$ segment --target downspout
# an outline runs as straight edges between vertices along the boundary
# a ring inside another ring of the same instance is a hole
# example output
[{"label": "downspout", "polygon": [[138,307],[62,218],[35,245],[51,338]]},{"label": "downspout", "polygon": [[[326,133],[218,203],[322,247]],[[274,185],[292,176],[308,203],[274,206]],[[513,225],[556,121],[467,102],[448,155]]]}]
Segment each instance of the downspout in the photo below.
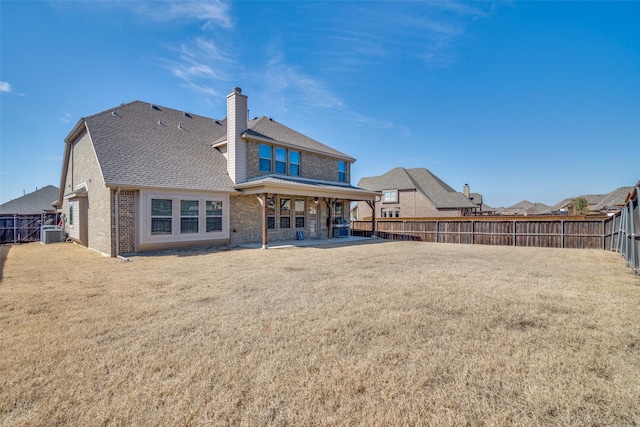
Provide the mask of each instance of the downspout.
[{"label": "downspout", "polygon": [[120,254],[119,247],[119,195],[122,187],[118,186],[115,195],[115,201],[114,199],[115,207],[115,254],[118,258]]}]

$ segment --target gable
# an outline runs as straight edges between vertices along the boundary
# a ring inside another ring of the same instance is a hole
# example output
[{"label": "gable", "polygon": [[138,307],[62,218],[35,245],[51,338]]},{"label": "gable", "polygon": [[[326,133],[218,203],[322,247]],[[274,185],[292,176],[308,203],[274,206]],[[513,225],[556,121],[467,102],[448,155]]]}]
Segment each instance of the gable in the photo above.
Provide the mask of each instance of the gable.
[{"label": "gable", "polygon": [[217,150],[211,147],[212,142],[227,132],[222,122],[188,113],[137,101],[135,101],[84,119],[107,186],[151,187],[160,188],[224,191],[233,191],[233,184],[227,173],[225,156]]},{"label": "gable", "polygon": [[380,191],[392,189],[403,190],[414,190],[420,193],[432,204],[437,208],[441,209],[454,208],[474,208],[477,206],[461,193],[456,191],[439,178],[424,168],[419,168],[407,169],[399,167],[377,177],[366,177],[361,179],[358,184],[359,187],[372,191]]}]

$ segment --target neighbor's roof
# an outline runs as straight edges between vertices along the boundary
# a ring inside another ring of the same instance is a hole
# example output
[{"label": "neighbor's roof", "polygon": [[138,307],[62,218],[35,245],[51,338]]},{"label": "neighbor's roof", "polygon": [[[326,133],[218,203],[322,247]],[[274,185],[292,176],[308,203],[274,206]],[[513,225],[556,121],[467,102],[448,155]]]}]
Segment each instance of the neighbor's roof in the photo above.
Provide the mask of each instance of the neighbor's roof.
[{"label": "neighbor's roof", "polygon": [[418,168],[406,169],[402,167],[397,167],[380,176],[364,177],[358,182],[358,187],[373,191],[381,191],[387,189],[410,190],[415,190],[424,195],[427,199],[431,201],[436,208],[473,208],[477,206],[460,192],[456,191],[439,178],[424,168]]},{"label": "neighbor's roof", "polygon": [[602,210],[606,208],[619,207],[624,206],[627,197],[634,189],[634,187],[620,187],[607,194],[593,209],[598,211]]},{"label": "neighbor's roof", "polygon": [[548,210],[549,206],[545,204],[541,203],[534,203],[524,200],[520,202],[509,207],[505,209],[500,213],[503,215],[519,215],[530,214],[535,215],[544,213]]},{"label": "neighbor's roof", "polygon": [[[602,203],[611,193],[607,194],[609,195],[595,194],[583,195],[570,198],[566,198],[550,207],[544,213],[553,213],[558,211],[562,209],[568,209],[571,205],[574,199],[579,198],[579,197],[584,198],[587,202],[589,209],[590,210],[594,211],[602,209],[597,207],[602,204]],[[624,197],[626,197],[626,193],[622,196],[622,200],[621,204],[624,204]],[[623,188],[633,188],[631,187],[620,187]]]},{"label": "neighbor's roof", "polygon": [[139,101],[135,101],[84,119],[100,165],[106,185],[112,185],[200,190],[233,191],[233,183],[227,173],[225,156],[217,150],[211,148],[211,142],[226,132],[226,126],[220,121]]},{"label": "neighbor's roof", "polygon": [[53,204],[57,200],[59,189],[51,184],[40,189],[16,199],[12,200],[0,205],[0,214],[39,214],[45,212],[55,211]]}]

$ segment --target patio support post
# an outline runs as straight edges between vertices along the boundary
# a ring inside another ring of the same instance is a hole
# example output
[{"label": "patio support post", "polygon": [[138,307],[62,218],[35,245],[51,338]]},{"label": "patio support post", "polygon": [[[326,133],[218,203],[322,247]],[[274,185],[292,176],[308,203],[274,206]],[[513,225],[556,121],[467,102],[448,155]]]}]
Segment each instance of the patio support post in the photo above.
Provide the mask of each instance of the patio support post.
[{"label": "patio support post", "polygon": [[263,192],[262,196],[262,227],[262,249],[268,249],[268,230],[267,207],[267,194]]}]

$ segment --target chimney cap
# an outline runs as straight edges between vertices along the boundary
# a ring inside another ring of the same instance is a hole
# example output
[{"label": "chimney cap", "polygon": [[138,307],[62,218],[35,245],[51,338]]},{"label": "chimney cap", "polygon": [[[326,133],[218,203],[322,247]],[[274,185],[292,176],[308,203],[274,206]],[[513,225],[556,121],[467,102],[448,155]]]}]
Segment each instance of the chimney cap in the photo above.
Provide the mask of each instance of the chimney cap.
[{"label": "chimney cap", "polygon": [[242,93],[242,89],[239,87],[234,87],[233,90],[234,93]]}]

